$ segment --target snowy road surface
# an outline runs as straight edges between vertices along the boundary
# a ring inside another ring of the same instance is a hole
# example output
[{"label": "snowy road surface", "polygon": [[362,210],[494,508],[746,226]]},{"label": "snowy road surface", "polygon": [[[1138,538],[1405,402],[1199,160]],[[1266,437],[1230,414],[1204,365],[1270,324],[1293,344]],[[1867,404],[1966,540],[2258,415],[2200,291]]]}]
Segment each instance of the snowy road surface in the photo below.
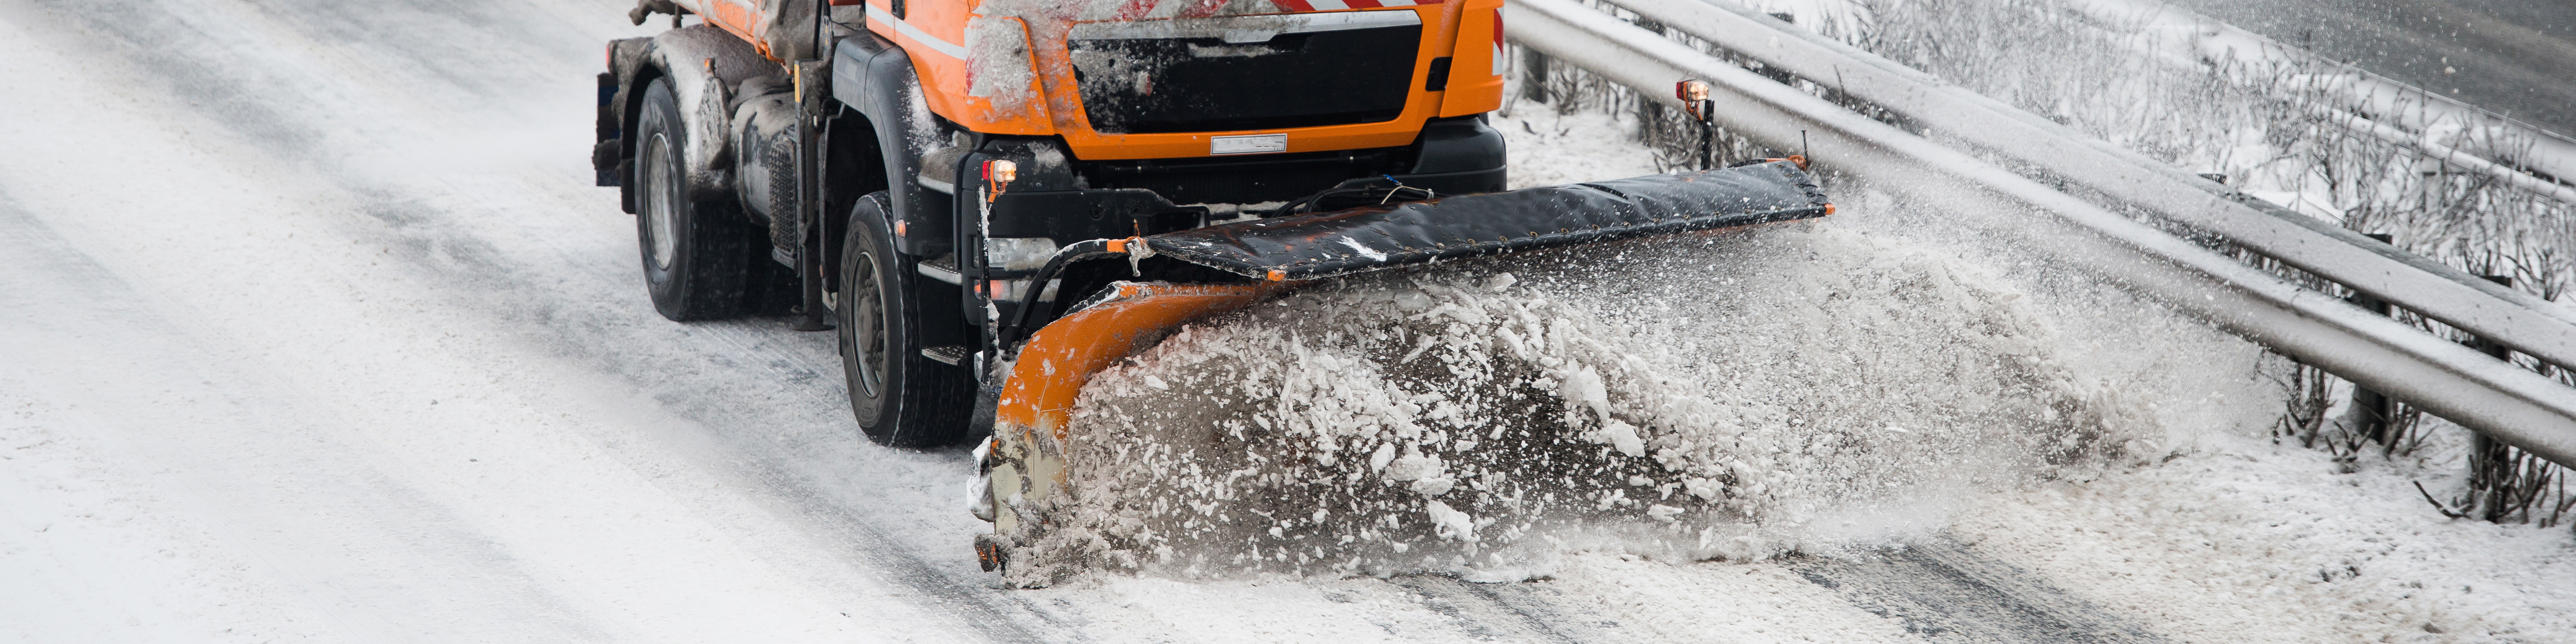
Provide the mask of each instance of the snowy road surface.
[{"label": "snowy road surface", "polygon": [[[1539,581],[1476,585],[1441,576],[1192,579],[1100,573],[1042,590],[1001,590],[969,558],[963,453],[884,450],[855,439],[827,334],[793,334],[778,319],[683,325],[654,316],[637,283],[632,223],[589,178],[591,80],[603,40],[637,33],[614,1],[208,2],[0,2],[0,333],[0,637],[29,642],[1430,641],[2174,641],[2563,640],[2571,630],[2567,532],[2440,521],[2410,495],[2409,480],[2456,488],[2457,450],[2337,475],[2323,453],[2266,441],[2270,395],[2242,343],[1942,239],[1911,208],[1851,197],[1835,234],[1887,237],[2037,297],[2065,345],[2046,349],[2134,398],[2141,439],[2086,478],[1925,491],[1908,507],[1854,508],[1786,529],[1808,554],[1741,562],[1642,558],[1615,543],[1573,544]],[[1603,118],[1527,109],[1507,120],[1523,182],[1622,176],[1647,171]],[[1804,293],[1784,279],[1781,299],[1900,298],[1901,292]],[[1867,355],[1867,337],[1798,349]]]}]

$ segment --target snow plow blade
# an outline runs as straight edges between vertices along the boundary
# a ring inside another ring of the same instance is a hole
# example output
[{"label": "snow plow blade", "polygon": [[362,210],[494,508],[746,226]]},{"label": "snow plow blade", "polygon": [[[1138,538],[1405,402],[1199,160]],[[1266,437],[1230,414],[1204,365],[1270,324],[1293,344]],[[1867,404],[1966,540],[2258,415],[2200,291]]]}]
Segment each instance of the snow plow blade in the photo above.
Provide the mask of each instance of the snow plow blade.
[{"label": "snow plow blade", "polygon": [[1649,176],[1241,222],[1148,237],[1087,242],[1065,250],[1049,273],[1068,260],[1167,257],[1249,278],[1233,284],[1119,283],[1035,332],[1020,346],[998,399],[992,438],[976,450],[985,485],[974,501],[977,516],[995,522],[995,538],[979,541],[978,552],[988,569],[1003,566],[1011,552],[1030,546],[1065,487],[1070,464],[1064,460],[1071,412],[1078,395],[1094,374],[1152,345],[1183,325],[1244,307],[1301,282],[1440,261],[1821,217],[1834,210],[1799,162],[1779,160],[1719,170]]},{"label": "snow plow blade", "polygon": [[1819,217],[1832,209],[1811,177],[1794,162],[1780,160],[1720,170],[1648,176],[1242,222],[1146,237],[1154,253],[1256,279],[1281,281],[1323,278],[1444,260]]}]

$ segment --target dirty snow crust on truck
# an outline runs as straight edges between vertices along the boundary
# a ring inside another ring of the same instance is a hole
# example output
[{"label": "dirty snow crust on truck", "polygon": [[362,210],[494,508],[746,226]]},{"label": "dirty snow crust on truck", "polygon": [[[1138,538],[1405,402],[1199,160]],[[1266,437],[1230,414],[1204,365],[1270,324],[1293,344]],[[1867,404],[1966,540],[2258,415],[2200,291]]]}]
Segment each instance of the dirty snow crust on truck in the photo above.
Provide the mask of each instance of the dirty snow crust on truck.
[{"label": "dirty snow crust on truck", "polygon": [[1798,159],[1609,182],[1506,192],[1504,140],[1484,119],[1503,99],[1501,0],[1303,2],[1298,0],[872,0],[642,0],[629,15],[638,25],[666,14],[674,28],[656,36],[609,42],[599,84],[597,176],[637,218],[639,254],[653,308],[675,322],[785,313],[800,331],[836,331],[854,418],[867,437],[886,446],[929,447],[974,442],[982,484],[974,512],[997,527],[975,544],[988,570],[1002,565],[1052,524],[1046,510],[1068,494],[1064,414],[1089,376],[1179,327],[1317,279],[1452,259],[1821,216],[1831,209]]}]

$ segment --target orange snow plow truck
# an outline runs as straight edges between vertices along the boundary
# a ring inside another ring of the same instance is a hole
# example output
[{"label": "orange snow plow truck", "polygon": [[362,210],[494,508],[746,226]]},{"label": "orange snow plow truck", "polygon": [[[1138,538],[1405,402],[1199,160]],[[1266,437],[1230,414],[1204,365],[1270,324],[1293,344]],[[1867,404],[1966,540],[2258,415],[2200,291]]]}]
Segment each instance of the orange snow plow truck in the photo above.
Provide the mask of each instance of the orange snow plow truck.
[{"label": "orange snow plow truck", "polygon": [[[641,0],[629,16],[639,25],[667,13],[673,28],[653,37],[611,41],[598,86],[596,175],[637,218],[644,278],[656,311],[677,322],[784,313],[803,331],[836,330],[853,413],[866,437],[889,446],[940,446],[972,441],[988,491],[974,511],[1006,536],[1041,530],[1012,509],[1066,493],[1061,431],[1075,396],[1090,375],[1179,326],[1317,279],[1438,261],[1814,217],[1831,210],[1799,158],[1587,184],[1506,191],[1505,142],[1484,116],[1504,100],[1503,0]],[[975,545],[987,568],[999,565],[1013,537],[984,537]],[[1713,105],[1686,83],[1680,101],[1707,125]]]}]

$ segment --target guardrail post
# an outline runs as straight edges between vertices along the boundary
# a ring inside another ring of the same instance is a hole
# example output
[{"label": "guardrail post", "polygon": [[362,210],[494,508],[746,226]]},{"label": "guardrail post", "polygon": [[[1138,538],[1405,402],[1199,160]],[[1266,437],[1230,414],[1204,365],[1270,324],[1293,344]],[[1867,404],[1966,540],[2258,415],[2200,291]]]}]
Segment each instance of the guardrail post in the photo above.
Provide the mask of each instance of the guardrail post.
[{"label": "guardrail post", "polygon": [[[1684,134],[1670,129],[1665,118],[1668,105],[1648,97],[1641,97],[1634,109],[1640,126],[1639,138],[1650,146],[1659,147]],[[1665,35],[1669,31],[1664,23],[1640,16],[1630,20],[1632,25],[1658,35]]]},{"label": "guardrail post", "polygon": [[1523,68],[1522,97],[1533,102],[1544,103],[1550,102],[1549,89],[1551,59],[1548,55],[1534,48],[1522,47],[1522,61]]},{"label": "guardrail post", "polygon": [[[2517,472],[2522,456],[2509,446],[2481,432],[2473,432],[2469,461],[2471,506],[2481,519],[2497,523],[2513,510],[2528,505],[2528,501],[2515,503],[2519,486]],[[2472,337],[2472,344],[2477,350],[2502,360],[2510,360],[2511,351],[2507,347],[2482,337]],[[2484,279],[2511,288],[2515,281],[2510,276],[2488,275]]]},{"label": "guardrail post", "polygon": [[[2375,442],[2387,444],[2399,437],[2389,436],[2390,422],[2395,413],[2393,401],[2381,393],[2356,384],[2352,395],[2353,405],[2362,412],[2359,417],[2363,426],[2355,429]],[[2383,316],[2393,316],[2395,311],[2393,304],[2372,296],[2356,291],[2347,300],[2364,309]],[[2365,235],[2379,242],[2393,244],[2393,234],[2375,233]]]},{"label": "guardrail post", "polygon": [[[2480,337],[2473,337],[2473,345],[2480,351],[2501,360],[2510,360],[2511,351],[2502,344]],[[2484,275],[2484,279],[2507,288],[2513,288],[2515,284],[2514,277],[2503,275]]]}]

